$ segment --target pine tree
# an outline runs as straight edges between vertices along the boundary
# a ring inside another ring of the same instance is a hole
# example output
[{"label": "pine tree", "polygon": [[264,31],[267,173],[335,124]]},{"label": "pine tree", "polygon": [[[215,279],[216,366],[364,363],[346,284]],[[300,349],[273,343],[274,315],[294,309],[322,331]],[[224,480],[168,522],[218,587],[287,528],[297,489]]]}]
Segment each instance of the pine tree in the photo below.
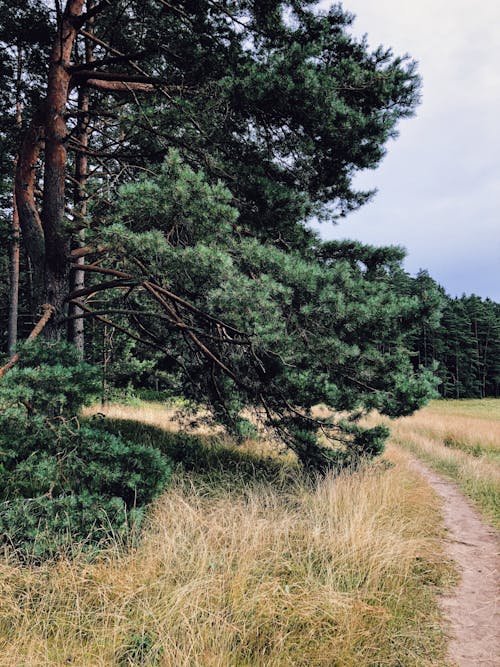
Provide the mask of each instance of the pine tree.
[{"label": "pine tree", "polygon": [[[121,281],[111,298],[101,295],[101,309],[92,314],[125,332],[139,325],[143,343],[161,350],[170,361],[171,378],[181,378],[180,392],[194,401],[209,401],[218,420],[237,429],[243,407],[253,406],[296,452],[306,466],[323,468],[379,450],[383,436],[381,428],[367,433],[358,427],[356,417],[373,407],[394,417],[420,407],[434,386],[430,372],[413,373],[406,343],[408,326],[419,316],[420,303],[414,298],[403,296],[392,286],[404,254],[399,248],[372,248],[356,244],[315,242],[300,251],[279,249],[256,239],[230,233],[239,218],[230,193],[222,184],[209,184],[205,175],[185,165],[177,152],[171,152],[157,177],[144,177],[134,184],[124,185],[99,230],[91,232],[92,245],[113,248],[116,280],[127,282],[127,293],[120,295]],[[311,409],[320,402],[352,414],[352,421],[313,418]],[[145,280],[140,271],[147,264],[150,275],[161,276],[168,291]],[[335,451],[318,446],[318,430],[335,445]],[[94,267],[90,273],[110,275],[110,270]],[[99,289],[99,283],[85,289],[90,294]]]},{"label": "pine tree", "polygon": [[[49,15],[51,42],[46,83],[37,89],[44,101],[33,104],[17,163],[16,196],[24,244],[33,270],[34,311],[45,305],[55,315],[42,321],[47,340],[62,338],[68,323],[82,317],[103,323],[162,353],[182,379],[184,393],[211,404],[217,417],[229,425],[237,423],[243,406],[256,406],[308,466],[327,468],[339,457],[346,461],[380,450],[384,429],[363,431],[357,422],[362,412],[374,408],[398,416],[419,407],[432,392],[433,379],[427,370],[412,372],[405,334],[419,308],[418,300],[392,287],[403,254],[398,250],[321,243],[306,223],[313,216],[326,219],[344,215],[366,202],[372,193],[355,191],[352,178],[358,170],[377,167],[400,119],[411,115],[418,100],[419,82],[413,61],[381,48],[373,51],[348,33],[353,18],[338,5],[321,15],[309,1],[256,3],[203,0],[169,3],[133,0],[98,3],[68,0],[61,12]],[[88,159],[76,185],[86,184],[86,210],[68,196],[68,186],[83,155]],[[320,401],[351,416],[345,421],[314,420],[310,408]],[[324,449],[317,438],[322,433],[335,441],[338,450]],[[71,272],[85,273],[87,284],[71,286]],[[88,133],[82,134],[81,118],[90,119]],[[84,229],[87,246],[77,247]]]}]

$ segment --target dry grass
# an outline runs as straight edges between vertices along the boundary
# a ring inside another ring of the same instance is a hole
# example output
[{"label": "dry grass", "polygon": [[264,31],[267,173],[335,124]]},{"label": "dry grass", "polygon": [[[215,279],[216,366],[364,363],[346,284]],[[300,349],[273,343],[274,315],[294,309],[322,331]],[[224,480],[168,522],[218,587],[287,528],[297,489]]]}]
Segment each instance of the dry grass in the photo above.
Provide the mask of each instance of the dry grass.
[{"label": "dry grass", "polygon": [[449,573],[440,549],[440,518],[432,490],[406,465],[404,452],[390,451],[391,464],[379,464],[358,472],[311,483],[289,468],[280,481],[250,480],[221,484],[199,475],[178,472],[174,484],[153,506],[141,544],[125,552],[116,546],[94,563],[78,559],[24,568],[5,557],[0,563],[0,664],[12,666],[68,665],[96,667],[102,665],[157,665],[177,667],[292,666],[444,666],[443,645],[435,594]]},{"label": "dry grass", "polygon": [[500,400],[495,403],[490,399],[487,406],[489,410],[485,410],[486,406],[476,405],[476,401],[471,401],[471,406],[464,401],[460,401],[458,406],[454,406],[452,401],[435,401],[428,407],[418,412],[410,418],[399,421],[399,426],[404,424],[404,428],[420,435],[440,440],[448,448],[460,449],[469,453],[483,454],[495,457],[500,457]]},{"label": "dry grass", "polygon": [[177,432],[181,421],[183,429],[197,435],[206,435],[223,430],[211,424],[206,423],[209,416],[209,412],[203,411],[191,412],[181,406],[172,405],[166,406],[162,403],[141,401],[138,405],[118,403],[112,403],[105,406],[94,405],[83,410],[83,416],[89,416],[100,414],[112,419],[131,420],[154,426],[170,432]]},{"label": "dry grass", "polygon": [[457,416],[479,418],[483,418],[489,421],[500,422],[500,400],[493,398],[487,398],[483,399],[438,400],[430,402],[425,411],[429,414]]},{"label": "dry grass", "polygon": [[410,417],[398,420],[392,424],[392,441],[408,448],[437,470],[455,480],[466,494],[472,499],[495,526],[500,527],[500,399],[489,399],[484,401],[433,401],[430,406]]},{"label": "dry grass", "polygon": [[[104,406],[95,405],[83,409],[83,417],[91,417],[100,414],[113,421],[134,422],[149,425],[170,433],[177,433],[180,429],[184,432],[192,435],[199,436],[209,447],[211,438],[216,435],[218,441],[225,444],[229,448],[234,449],[234,441],[226,432],[223,426],[215,424],[211,415],[207,410],[199,408],[195,409],[174,403],[167,405],[158,402],[146,401],[141,401],[136,405],[121,403],[111,403]],[[238,443],[236,448],[239,453],[245,452],[258,456],[278,458],[282,462],[297,462],[297,457],[279,441],[271,436],[270,432],[262,425],[262,421],[254,412],[244,411],[241,415],[250,421],[261,436],[257,439],[249,438]]]}]

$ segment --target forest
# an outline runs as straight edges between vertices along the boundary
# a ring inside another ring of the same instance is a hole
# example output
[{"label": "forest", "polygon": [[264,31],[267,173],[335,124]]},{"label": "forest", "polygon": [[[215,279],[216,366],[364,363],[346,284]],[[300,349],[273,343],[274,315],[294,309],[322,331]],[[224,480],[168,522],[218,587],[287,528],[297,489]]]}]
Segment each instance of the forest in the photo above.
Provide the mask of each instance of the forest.
[{"label": "forest", "polygon": [[[310,220],[332,223],[367,203],[375,193],[353,188],[355,173],[378,166],[402,119],[412,116],[419,102],[421,82],[414,61],[382,47],[372,50],[348,31],[354,17],[339,5],[319,13],[311,0],[186,0],[173,4],[164,0],[101,2],[69,0],[65,3],[1,2],[1,205],[0,304],[3,365],[0,371],[2,508],[0,522],[4,535],[19,533],[19,544],[31,543],[42,525],[65,532],[70,514],[76,534],[84,535],[97,516],[115,516],[118,526],[161,491],[171,474],[171,462],[153,448],[123,438],[107,424],[79,419],[82,404],[148,391],[206,408],[210,419],[238,440],[256,431],[248,411],[297,457],[304,469],[320,473],[355,465],[380,453],[389,432],[385,424],[366,425],[362,419],[373,410],[392,418],[411,414],[439,394],[454,398],[499,396],[500,348],[499,304],[473,296],[450,298],[424,270],[414,278],[403,270],[404,250],[398,246],[374,247],[351,241],[326,242],[310,228]],[[313,412],[319,403],[330,407],[327,417]]]}]

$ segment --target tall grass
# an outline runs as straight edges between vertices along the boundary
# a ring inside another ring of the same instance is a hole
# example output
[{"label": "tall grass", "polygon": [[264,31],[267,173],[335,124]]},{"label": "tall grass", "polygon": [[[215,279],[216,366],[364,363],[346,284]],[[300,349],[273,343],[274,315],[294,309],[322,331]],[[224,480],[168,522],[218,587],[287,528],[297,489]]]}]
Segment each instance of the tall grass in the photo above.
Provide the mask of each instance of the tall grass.
[{"label": "tall grass", "polygon": [[410,417],[398,420],[392,426],[392,441],[409,449],[438,471],[452,478],[475,503],[489,521],[500,529],[500,399],[491,399],[484,401],[433,401],[430,406]]},{"label": "tall grass", "polygon": [[445,664],[435,592],[450,572],[444,563],[439,540],[440,520],[433,491],[405,464],[404,454],[392,450],[391,463],[379,464],[353,473],[311,482],[291,466],[284,466],[282,475],[238,478],[236,469],[226,478],[178,470],[174,485],[152,506],[141,542],[128,550],[116,542],[93,563],[81,558],[54,562],[35,567],[20,566],[11,554],[0,561],[0,665],[68,665],[159,665],[180,667],[337,666],[400,665],[420,667]]}]

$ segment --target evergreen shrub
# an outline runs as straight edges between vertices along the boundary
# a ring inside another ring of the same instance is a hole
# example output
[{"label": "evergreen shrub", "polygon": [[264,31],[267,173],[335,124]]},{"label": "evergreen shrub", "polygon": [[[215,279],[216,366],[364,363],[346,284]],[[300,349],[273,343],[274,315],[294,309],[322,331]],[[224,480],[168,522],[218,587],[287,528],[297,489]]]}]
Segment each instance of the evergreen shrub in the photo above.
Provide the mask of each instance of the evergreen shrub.
[{"label": "evergreen shrub", "polygon": [[170,478],[172,467],[168,458],[155,448],[129,441],[90,425],[79,425],[78,414],[81,406],[94,398],[97,387],[96,371],[80,359],[76,350],[67,343],[45,343],[29,343],[22,349],[19,363],[0,382],[0,541],[14,546],[21,555],[37,559],[47,558],[75,544],[92,547],[113,535],[123,537],[139,525],[144,506],[164,489]]}]

